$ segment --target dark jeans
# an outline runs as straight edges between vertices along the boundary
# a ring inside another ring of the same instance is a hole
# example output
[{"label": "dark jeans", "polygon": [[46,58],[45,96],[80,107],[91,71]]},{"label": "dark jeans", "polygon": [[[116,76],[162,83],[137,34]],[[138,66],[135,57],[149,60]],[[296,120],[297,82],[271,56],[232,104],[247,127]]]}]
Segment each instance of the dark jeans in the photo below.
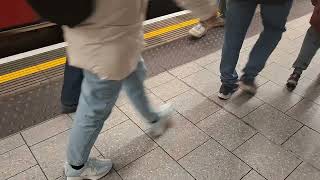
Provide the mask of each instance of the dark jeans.
[{"label": "dark jeans", "polygon": [[295,68],[301,71],[306,70],[311,62],[311,61],[320,47],[320,33],[315,30],[314,28],[310,27],[308,30],[303,43],[298,57],[293,66]]},{"label": "dark jeans", "polygon": [[81,86],[83,78],[83,73],[81,69],[70,66],[69,66],[67,62],[65,66],[64,77],[64,81],[61,96],[61,103],[64,105],[68,106],[77,105],[78,103],[81,90]]},{"label": "dark jeans", "polygon": [[[238,75],[235,69],[239,58],[239,54],[248,29],[258,4],[254,1],[247,1],[229,0],[227,5],[228,9],[226,17],[225,32],[224,44],[222,51],[222,57],[220,66],[221,78],[222,83],[226,85],[234,85],[238,80]],[[264,29],[255,45],[250,53],[249,60],[246,66],[243,70],[244,74],[243,79],[249,81],[253,81],[258,74],[264,67],[267,60],[281,39],[283,32],[285,32],[285,26],[293,1],[291,0],[286,3],[279,5],[271,5],[261,4],[261,15]]]}]

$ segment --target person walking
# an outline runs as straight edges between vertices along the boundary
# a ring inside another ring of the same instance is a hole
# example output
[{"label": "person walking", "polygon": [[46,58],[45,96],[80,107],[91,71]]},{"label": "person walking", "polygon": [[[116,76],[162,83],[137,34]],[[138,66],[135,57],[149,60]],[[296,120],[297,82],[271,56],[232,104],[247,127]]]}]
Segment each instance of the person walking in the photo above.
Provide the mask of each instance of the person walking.
[{"label": "person walking", "polygon": [[127,92],[128,96],[136,108],[142,115],[151,128],[149,130],[151,135],[157,137],[164,133],[169,123],[167,118],[172,108],[167,104],[161,107],[159,111],[155,111],[151,106],[145,92],[143,84],[146,74],[146,69],[141,54],[143,46],[143,23],[146,11],[147,1],[143,0],[134,0],[130,1],[124,0],[95,0],[95,10],[91,16],[81,24],[71,28],[64,26],[63,29],[65,39],[68,43],[67,51],[70,65],[83,69],[84,78],[82,84],[78,107],[70,134],[67,150],[67,162],[65,165],[65,173],[68,180],[79,179],[98,179],[104,176],[112,169],[112,160],[89,158],[90,152],[102,128],[105,121],[109,116],[122,88]]},{"label": "person walking", "polygon": [[[79,179],[98,179],[106,175],[112,168],[112,160],[89,158],[90,152],[102,128],[105,121],[109,117],[122,87],[126,91],[130,100],[146,121],[150,125],[149,134],[154,137],[161,136],[167,128],[169,123],[168,117],[172,110],[171,106],[168,103],[160,107],[159,111],[155,111],[150,105],[144,89],[143,82],[146,77],[146,69],[141,54],[144,45],[143,36],[143,20],[144,22],[148,0],[95,0],[95,11],[90,17],[80,24],[72,28],[65,26],[63,28],[65,40],[68,42],[67,52],[69,56],[69,64],[82,69],[84,75],[78,107],[70,134],[67,150],[67,161],[65,165],[65,173],[68,180]],[[182,6],[189,9],[199,17],[205,19],[210,17],[209,13],[216,7],[215,1],[201,0],[179,0]]]},{"label": "person walking", "polygon": [[286,31],[285,26],[290,11],[292,6],[293,0],[229,0],[227,5],[228,9],[226,19],[224,43],[222,51],[222,57],[220,66],[221,80],[222,84],[218,96],[221,99],[226,100],[230,98],[234,92],[238,90],[239,86],[238,81],[238,75],[235,69],[239,58],[239,54],[249,26],[254,15],[258,4],[260,4],[261,12],[260,12],[264,29],[260,35],[260,36],[250,53],[248,62],[243,70],[243,74],[240,80],[240,85],[243,90],[248,93],[255,94],[257,89],[255,78],[264,67],[267,60],[276,47],[282,37],[282,33]]},{"label": "person walking", "polygon": [[[224,22],[226,11],[227,6],[225,5],[227,4],[226,1],[228,0],[219,0],[218,4],[219,6],[219,12],[217,13],[213,13],[212,17],[206,20],[200,21],[200,23],[192,28],[191,30],[190,28],[189,34],[193,37],[200,38],[204,36],[207,32],[208,30],[216,27],[220,27],[224,26],[225,22]],[[214,10],[213,12],[215,12]]]},{"label": "person walking", "polygon": [[312,3],[315,7],[310,22],[311,25],[306,34],[299,54],[296,60],[293,65],[294,70],[293,71],[288,80],[286,86],[289,91],[293,91],[296,87],[301,76],[303,72],[303,71],[307,69],[316,53],[320,47],[320,4],[319,0],[312,0]]}]

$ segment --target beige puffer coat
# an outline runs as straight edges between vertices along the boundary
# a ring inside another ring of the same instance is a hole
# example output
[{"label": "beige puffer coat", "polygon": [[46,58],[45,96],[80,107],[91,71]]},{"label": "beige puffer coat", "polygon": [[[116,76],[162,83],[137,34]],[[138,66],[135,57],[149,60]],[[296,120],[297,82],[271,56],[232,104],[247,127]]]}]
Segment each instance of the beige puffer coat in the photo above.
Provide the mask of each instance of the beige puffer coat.
[{"label": "beige puffer coat", "polygon": [[[96,8],[94,13],[83,23],[73,28],[63,27],[65,40],[66,40],[68,44],[67,51],[69,59],[69,64],[94,73],[102,79],[115,80],[122,80],[133,72],[138,64],[143,46],[143,22],[145,18],[148,0],[96,0]],[[206,18],[212,15],[210,8],[214,11],[212,4],[217,0],[178,0],[180,5],[196,12],[196,15]]]},{"label": "beige puffer coat", "polygon": [[140,58],[140,54],[143,46],[143,29],[142,22],[144,21],[147,4],[147,0],[96,0],[96,9],[92,16],[80,25],[73,28],[63,27],[65,40],[66,40],[68,44],[67,51],[70,65],[78,67],[89,71],[97,75],[102,79],[117,80],[123,79],[134,71]]}]

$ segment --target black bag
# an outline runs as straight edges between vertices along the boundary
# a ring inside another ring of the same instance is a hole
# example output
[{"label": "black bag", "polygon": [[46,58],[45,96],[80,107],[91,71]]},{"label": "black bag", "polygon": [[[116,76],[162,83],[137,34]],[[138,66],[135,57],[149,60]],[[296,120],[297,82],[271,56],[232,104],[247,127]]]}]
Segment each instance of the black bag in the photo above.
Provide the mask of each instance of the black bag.
[{"label": "black bag", "polygon": [[94,10],[94,0],[26,0],[29,4],[39,16],[51,22],[55,23],[59,25],[66,25],[70,27],[73,27],[80,24],[90,16]]}]

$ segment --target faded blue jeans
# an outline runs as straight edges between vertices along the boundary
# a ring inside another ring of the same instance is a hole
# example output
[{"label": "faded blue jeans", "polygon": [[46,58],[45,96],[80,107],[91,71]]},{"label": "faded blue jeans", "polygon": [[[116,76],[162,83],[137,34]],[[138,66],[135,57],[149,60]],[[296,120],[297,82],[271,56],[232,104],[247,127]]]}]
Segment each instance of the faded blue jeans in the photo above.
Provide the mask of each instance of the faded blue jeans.
[{"label": "faded blue jeans", "polygon": [[88,159],[91,150],[102,128],[105,121],[109,116],[115,104],[122,86],[126,91],[128,96],[136,108],[144,117],[149,123],[155,122],[159,119],[158,115],[151,107],[145,93],[143,84],[146,74],[146,69],[142,60],[138,65],[137,70],[122,81],[105,80],[101,80],[95,75],[87,71],[84,71],[84,78],[78,107],[73,124],[69,139],[69,143],[67,151],[67,159],[69,164],[76,166],[80,166],[86,163]]},{"label": "faded blue jeans", "polygon": [[[220,66],[221,80],[224,85],[232,85],[238,82],[238,75],[235,69],[239,58],[239,54],[248,29],[256,10],[258,4],[254,1],[247,1],[229,0],[227,6],[228,8],[226,16],[225,33],[224,43],[222,51],[222,57]],[[245,81],[253,81],[258,74],[264,67],[267,60],[281,39],[284,31],[285,33],[285,25],[292,6],[292,0],[290,0],[286,3],[278,5],[271,5],[261,4],[261,15],[264,29],[255,45],[250,53],[249,60],[246,66],[243,70],[244,74],[243,79]]]}]

